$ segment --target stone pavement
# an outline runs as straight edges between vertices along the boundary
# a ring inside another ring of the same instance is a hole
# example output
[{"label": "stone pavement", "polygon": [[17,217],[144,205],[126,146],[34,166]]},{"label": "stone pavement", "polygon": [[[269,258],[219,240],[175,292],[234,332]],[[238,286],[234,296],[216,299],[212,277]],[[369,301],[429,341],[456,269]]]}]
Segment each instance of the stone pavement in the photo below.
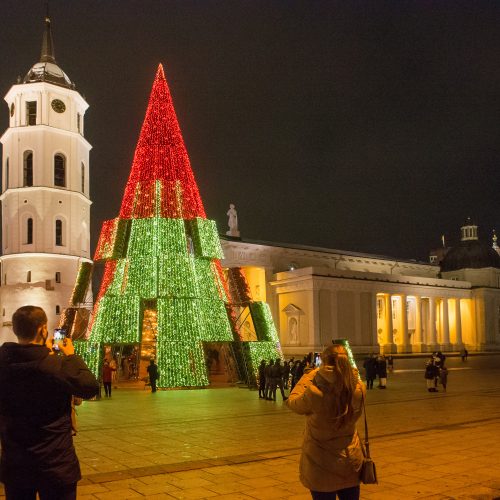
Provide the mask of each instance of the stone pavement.
[{"label": "stone pavement", "polygon": [[[310,495],[298,480],[298,464],[304,421],[303,417],[291,413],[279,399],[276,403],[259,400],[256,392],[238,388],[151,392],[121,388],[114,391],[111,399],[84,403],[78,414],[80,430],[75,442],[84,477],[79,486],[78,499],[120,499],[128,498],[173,499],[309,499]],[[389,375],[388,390],[369,390],[367,401],[372,453],[378,468],[379,485],[362,485],[361,499],[500,499],[500,356],[470,357],[466,364],[454,357],[446,360],[450,371],[448,392],[428,393],[425,389],[422,358],[396,360],[395,372]]]}]

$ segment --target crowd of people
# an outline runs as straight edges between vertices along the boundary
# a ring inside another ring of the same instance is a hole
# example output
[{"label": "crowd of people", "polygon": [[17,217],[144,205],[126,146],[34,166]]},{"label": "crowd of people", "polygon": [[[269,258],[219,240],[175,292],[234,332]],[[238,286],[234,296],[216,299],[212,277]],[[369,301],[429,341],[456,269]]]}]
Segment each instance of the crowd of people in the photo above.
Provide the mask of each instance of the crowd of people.
[{"label": "crowd of people", "polygon": [[266,360],[261,360],[258,371],[258,376],[259,398],[263,399],[276,401],[276,394],[278,387],[283,400],[287,400],[284,391],[290,389],[291,392],[294,387],[304,374],[307,373],[319,365],[320,361],[319,354],[315,354],[311,352],[300,360],[293,359],[282,361],[281,358]]}]

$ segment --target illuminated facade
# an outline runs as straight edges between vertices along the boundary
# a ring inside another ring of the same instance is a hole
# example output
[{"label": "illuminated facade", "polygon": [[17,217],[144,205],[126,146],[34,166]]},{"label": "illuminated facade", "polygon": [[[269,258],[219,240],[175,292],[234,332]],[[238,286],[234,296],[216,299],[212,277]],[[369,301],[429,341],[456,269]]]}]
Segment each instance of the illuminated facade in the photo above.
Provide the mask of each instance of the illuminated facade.
[{"label": "illuminated facade", "polygon": [[358,253],[297,246],[289,246],[224,239],[222,243],[225,257],[221,264],[226,267],[241,267],[246,274],[251,295],[269,303],[276,323],[285,356],[299,355],[312,351],[320,351],[335,338],[348,338],[354,351],[394,353],[459,350],[464,344],[469,350],[500,350],[500,260],[493,248],[478,243],[476,226],[471,224],[462,227],[462,238],[466,229],[471,238],[469,242],[463,239],[455,252],[453,248],[448,255],[452,262],[449,270],[444,260],[442,270],[437,266]]},{"label": "illuminated facade", "polygon": [[11,87],[5,97],[9,114],[9,127],[0,139],[3,145],[2,170],[2,242],[0,302],[3,317],[0,341],[12,340],[11,319],[13,312],[22,305],[33,304],[42,306],[48,314],[49,328],[58,326],[60,314],[68,304],[76,279],[79,266],[82,261],[90,261],[90,238],[89,153],[91,146],[84,137],[84,117],[88,105],[68,77],[57,64],[54,55],[50,23],[47,17],[40,59],[19,82]]}]

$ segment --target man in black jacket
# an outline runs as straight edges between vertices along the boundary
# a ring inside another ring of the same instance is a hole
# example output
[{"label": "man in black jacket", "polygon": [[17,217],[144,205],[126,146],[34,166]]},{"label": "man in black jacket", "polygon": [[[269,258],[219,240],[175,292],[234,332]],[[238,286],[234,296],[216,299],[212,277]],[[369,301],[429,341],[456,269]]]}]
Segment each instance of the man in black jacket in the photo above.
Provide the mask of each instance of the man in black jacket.
[{"label": "man in black jacket", "polygon": [[157,390],[156,384],[159,377],[158,366],[155,364],[154,359],[150,359],[150,364],[147,368],[152,393],[155,393]]},{"label": "man in black jacket", "polygon": [[[98,394],[99,384],[80,356],[74,354],[74,348],[70,339],[61,340],[56,347],[53,340],[48,338],[46,313],[40,307],[24,306],[15,311],[12,320],[14,332],[18,339],[18,343],[4,343],[0,348],[0,437],[1,441],[0,480],[4,483],[7,500],[21,500],[35,499],[38,491],[41,500],[65,500],[76,499],[76,486],[81,476],[79,464],[72,441],[71,414],[71,400],[73,395],[83,398],[89,398]],[[54,347],[58,348],[59,356],[54,353]]]}]

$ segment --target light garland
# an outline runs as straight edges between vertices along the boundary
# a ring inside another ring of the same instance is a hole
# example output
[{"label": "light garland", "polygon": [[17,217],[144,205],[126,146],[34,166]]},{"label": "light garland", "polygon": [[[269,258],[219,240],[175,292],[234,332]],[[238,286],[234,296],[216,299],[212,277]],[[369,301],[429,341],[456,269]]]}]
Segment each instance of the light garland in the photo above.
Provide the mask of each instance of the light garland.
[{"label": "light garland", "polygon": [[86,297],[87,291],[89,286],[92,273],[92,262],[81,262],[79,266],[78,272],[75,284],[72,293],[70,300],[70,305],[76,305],[84,302]]},{"label": "light garland", "polygon": [[[156,76],[118,218],[104,222],[94,259],[106,262],[102,284],[94,308],[94,314],[87,346],[77,346],[96,374],[99,370],[103,344],[144,342],[148,345],[142,349],[143,354],[156,353],[160,375],[157,387],[201,387],[209,384],[202,342],[237,342],[238,361],[249,365],[253,381],[259,355],[278,357],[281,353],[268,305],[256,302],[252,314],[259,325],[261,342],[249,342],[253,345],[242,348],[233,310],[229,305],[229,292],[219,260],[223,255],[215,222],[207,219],[189,161],[161,65]],[[156,350],[153,339],[143,337],[145,309],[148,315],[155,318]]]}]

